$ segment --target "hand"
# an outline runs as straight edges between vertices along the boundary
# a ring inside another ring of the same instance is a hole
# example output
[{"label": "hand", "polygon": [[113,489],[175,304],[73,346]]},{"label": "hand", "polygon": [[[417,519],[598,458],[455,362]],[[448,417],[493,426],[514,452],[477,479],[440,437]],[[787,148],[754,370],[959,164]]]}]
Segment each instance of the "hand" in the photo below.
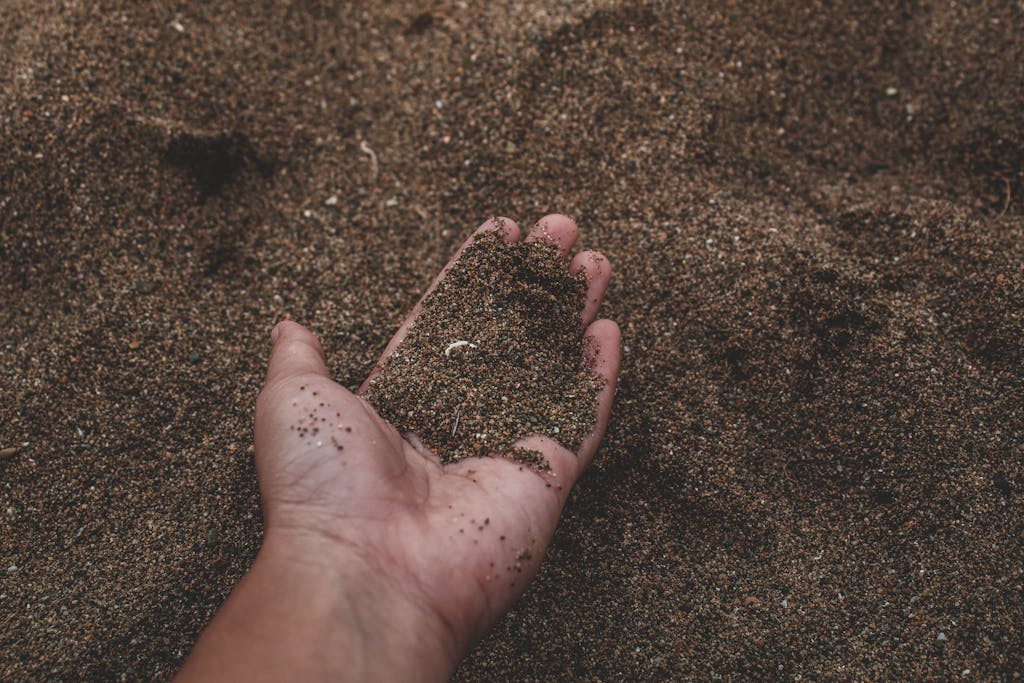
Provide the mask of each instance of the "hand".
[{"label": "hand", "polygon": [[[444,679],[485,630],[504,613],[534,575],[553,534],[570,489],[594,455],[607,424],[619,365],[620,330],[609,320],[593,322],[612,270],[602,255],[584,251],[571,261],[571,270],[586,269],[589,279],[583,316],[591,363],[605,382],[599,396],[596,425],[576,454],[546,436],[526,436],[515,445],[540,451],[550,463],[550,472],[539,472],[502,457],[469,458],[443,467],[435,455],[402,436],[361,397],[366,383],[356,395],[330,380],[318,339],[295,322],[282,322],[272,331],[273,348],[266,383],[258,401],[256,416],[256,462],[265,515],[265,544],[247,582],[255,575],[267,602],[278,592],[295,607],[279,614],[305,642],[324,642],[324,650],[298,645],[305,653],[285,669],[292,678],[301,670],[312,676],[334,674],[357,678]],[[544,218],[527,237],[555,242],[567,256],[578,235],[573,221],[558,215]],[[245,648],[253,665],[282,641],[261,631],[248,634],[249,643],[267,641],[266,646]],[[485,223],[479,230],[501,229],[509,242],[520,239],[519,227],[507,220]],[[397,347],[421,309],[417,304],[384,352],[381,362]],[[332,604],[326,615],[303,619],[304,599]],[[243,606],[235,610],[234,628],[251,628],[259,622]],[[317,597],[300,587],[283,589],[282,585],[297,582],[316,588]],[[208,633],[196,648],[185,675],[202,652]],[[270,663],[248,672],[269,675]],[[217,639],[222,652],[232,643]],[[451,264],[436,279],[429,292],[444,276]],[[260,583],[260,567],[269,567]]]}]

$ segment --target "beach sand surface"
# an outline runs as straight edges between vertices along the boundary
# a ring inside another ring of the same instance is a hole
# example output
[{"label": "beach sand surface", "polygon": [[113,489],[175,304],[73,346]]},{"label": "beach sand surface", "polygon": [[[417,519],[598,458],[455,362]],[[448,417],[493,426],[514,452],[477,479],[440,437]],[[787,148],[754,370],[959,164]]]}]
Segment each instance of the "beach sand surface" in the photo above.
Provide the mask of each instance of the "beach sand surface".
[{"label": "beach sand surface", "polygon": [[550,211],[572,214],[582,228],[581,246],[604,252],[616,268],[604,310],[624,331],[624,358],[617,403],[605,444],[573,494],[540,574],[524,598],[462,663],[455,680],[877,679],[1016,680],[1024,668],[1024,10],[1019,2],[552,2],[82,2],[6,0],[0,11],[0,680],[168,679],[261,544],[261,520],[252,456],[253,409],[276,320],[290,316],[320,335],[335,379],[357,387],[417,297],[472,229],[493,214],[511,216],[527,226]]}]

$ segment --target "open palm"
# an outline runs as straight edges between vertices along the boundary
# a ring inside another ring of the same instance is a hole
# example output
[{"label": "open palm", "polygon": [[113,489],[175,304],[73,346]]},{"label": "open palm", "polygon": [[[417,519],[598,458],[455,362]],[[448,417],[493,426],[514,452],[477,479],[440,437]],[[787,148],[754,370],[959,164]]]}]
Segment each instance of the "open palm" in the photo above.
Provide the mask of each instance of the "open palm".
[{"label": "open palm", "polygon": [[[606,427],[619,365],[620,330],[609,320],[594,320],[610,276],[609,261],[595,252],[580,252],[567,267],[588,272],[588,287],[583,316],[591,364],[605,382],[599,396],[596,425],[576,454],[546,436],[525,435],[516,445],[542,452],[551,468],[542,473],[503,457],[470,458],[445,466],[412,435],[400,435],[360,394],[347,391],[329,378],[322,350],[315,336],[296,323],[283,322],[273,331],[274,346],[266,383],[258,402],[256,418],[256,456],[267,532],[305,538],[358,560],[387,587],[428,612],[444,635],[445,645],[461,655],[510,605],[534,574],[552,536],[570,488],[592,458]],[[574,222],[556,214],[541,220],[525,239],[552,241],[567,255],[578,237]],[[520,240],[520,229],[506,219],[486,222],[479,230],[502,230],[508,241]],[[397,347],[421,309],[418,304],[384,352],[381,362]],[[433,284],[431,290],[447,272],[447,267]]]}]

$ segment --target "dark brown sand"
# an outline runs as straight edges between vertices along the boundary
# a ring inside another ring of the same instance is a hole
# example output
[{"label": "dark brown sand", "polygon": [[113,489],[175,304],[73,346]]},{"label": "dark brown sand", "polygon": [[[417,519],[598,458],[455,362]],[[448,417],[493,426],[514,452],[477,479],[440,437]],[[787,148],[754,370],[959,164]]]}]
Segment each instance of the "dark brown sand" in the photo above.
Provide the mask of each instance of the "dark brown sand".
[{"label": "dark brown sand", "polygon": [[492,213],[533,220],[553,210],[576,216],[586,247],[605,251],[617,269],[605,310],[624,330],[624,362],[616,410],[604,448],[572,497],[547,561],[528,595],[460,667],[458,680],[627,680],[667,678],[1015,679],[1024,667],[1024,11],[1018,2],[721,3],[519,3],[303,2],[158,4],[11,0],[0,4],[0,608],[0,680],[167,678],[250,561],[260,543],[260,512],[251,458],[252,411],[274,321],[287,314],[321,334],[336,379],[357,386],[403,316],[467,232]]},{"label": "dark brown sand", "polygon": [[446,464],[474,456],[503,454],[544,468],[548,465],[540,452],[513,447],[518,438],[533,434],[548,436],[575,452],[594,428],[598,392],[602,385],[586,361],[581,313],[585,294],[585,274],[569,275],[567,261],[555,246],[539,241],[509,244],[495,231],[476,237],[425,300],[416,321],[371,382],[366,397],[401,434],[413,433]]}]

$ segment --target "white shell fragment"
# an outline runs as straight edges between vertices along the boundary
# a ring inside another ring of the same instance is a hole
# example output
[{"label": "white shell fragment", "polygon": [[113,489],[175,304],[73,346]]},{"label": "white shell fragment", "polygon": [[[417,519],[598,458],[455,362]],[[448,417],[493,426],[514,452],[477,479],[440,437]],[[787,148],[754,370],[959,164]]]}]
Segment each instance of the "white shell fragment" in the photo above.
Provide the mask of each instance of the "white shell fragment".
[{"label": "white shell fragment", "polygon": [[450,356],[451,352],[456,349],[464,346],[468,346],[473,349],[477,348],[477,345],[473,343],[466,340],[460,340],[455,342],[454,342],[447,347],[444,352],[445,357]]}]

